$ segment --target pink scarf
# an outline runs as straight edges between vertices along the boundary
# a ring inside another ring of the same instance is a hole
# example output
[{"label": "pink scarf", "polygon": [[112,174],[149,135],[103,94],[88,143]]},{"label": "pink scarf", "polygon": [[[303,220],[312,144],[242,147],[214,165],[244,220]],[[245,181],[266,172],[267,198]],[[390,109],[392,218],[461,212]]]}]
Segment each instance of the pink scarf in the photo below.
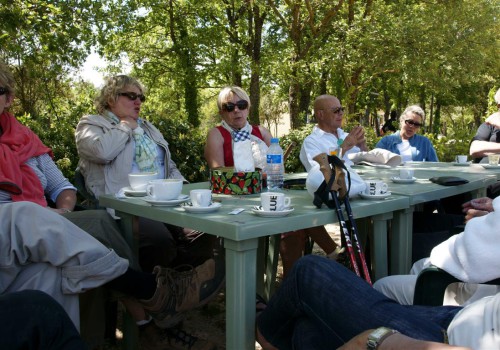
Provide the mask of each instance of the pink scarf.
[{"label": "pink scarf", "polygon": [[12,114],[4,111],[0,116],[0,125],[3,131],[0,137],[0,189],[10,193],[13,201],[28,201],[36,203],[46,207],[47,203],[45,199],[44,192],[40,181],[36,174],[31,167],[24,163],[29,159],[47,153],[52,157],[52,153],[51,149],[45,146],[34,132],[20,123]]}]

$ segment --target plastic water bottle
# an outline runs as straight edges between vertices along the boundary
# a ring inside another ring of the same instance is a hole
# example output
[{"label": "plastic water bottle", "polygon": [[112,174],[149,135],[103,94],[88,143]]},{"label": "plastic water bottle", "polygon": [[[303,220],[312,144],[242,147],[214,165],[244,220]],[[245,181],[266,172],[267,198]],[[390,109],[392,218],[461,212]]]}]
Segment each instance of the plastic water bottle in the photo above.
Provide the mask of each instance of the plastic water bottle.
[{"label": "plastic water bottle", "polygon": [[283,155],[283,151],[279,144],[279,138],[271,138],[271,144],[267,152],[266,161],[267,187],[268,190],[271,191],[281,190],[283,188],[284,180],[284,172]]}]

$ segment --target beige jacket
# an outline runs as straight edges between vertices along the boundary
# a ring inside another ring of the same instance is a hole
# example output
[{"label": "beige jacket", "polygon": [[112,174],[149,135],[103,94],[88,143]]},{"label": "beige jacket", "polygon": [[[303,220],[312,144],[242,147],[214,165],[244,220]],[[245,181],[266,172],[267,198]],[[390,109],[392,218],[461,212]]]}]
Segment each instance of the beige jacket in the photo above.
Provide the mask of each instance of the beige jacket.
[{"label": "beige jacket", "polygon": [[[80,119],[76,129],[76,144],[79,156],[79,168],[85,179],[87,190],[98,198],[103,194],[116,194],[120,189],[129,185],[128,176],[132,168],[132,164],[135,152],[132,130],[127,126],[113,122],[100,115],[86,115]],[[145,119],[141,126],[151,139],[165,150],[165,178],[176,178],[185,180],[172,160],[167,141],[163,137],[159,130]]]}]

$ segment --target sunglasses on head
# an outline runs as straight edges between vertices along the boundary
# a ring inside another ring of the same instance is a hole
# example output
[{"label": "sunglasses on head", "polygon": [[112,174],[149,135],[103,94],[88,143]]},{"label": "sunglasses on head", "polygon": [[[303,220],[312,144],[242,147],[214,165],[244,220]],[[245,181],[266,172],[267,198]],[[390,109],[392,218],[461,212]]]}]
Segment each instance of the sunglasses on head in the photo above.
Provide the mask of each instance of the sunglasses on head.
[{"label": "sunglasses on head", "polygon": [[0,87],[0,96],[8,93],[8,89],[4,87]]},{"label": "sunglasses on head", "polygon": [[122,92],[117,94],[120,96],[124,96],[128,98],[129,100],[134,101],[135,101],[138,97],[140,101],[143,102],[147,99],[146,98],[143,94],[139,94],[132,92]]},{"label": "sunglasses on head", "polygon": [[235,107],[238,107],[239,110],[244,110],[248,108],[248,101],[244,100],[240,100],[235,103],[230,102],[224,103],[222,105],[222,109],[228,112],[231,112],[235,110]]},{"label": "sunglasses on head", "polygon": [[417,128],[419,128],[423,126],[423,124],[416,122],[412,120],[405,120],[405,123],[408,125],[413,126]]}]

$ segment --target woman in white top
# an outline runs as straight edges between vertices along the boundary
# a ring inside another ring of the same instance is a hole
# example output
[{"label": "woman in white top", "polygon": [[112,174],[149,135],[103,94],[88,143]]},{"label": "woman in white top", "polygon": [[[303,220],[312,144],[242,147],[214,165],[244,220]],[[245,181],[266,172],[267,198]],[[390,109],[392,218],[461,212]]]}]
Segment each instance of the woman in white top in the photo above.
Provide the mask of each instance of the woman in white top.
[{"label": "woman in white top", "polygon": [[406,108],[400,117],[400,130],[390,135],[384,137],[377,143],[376,148],[382,148],[401,155],[403,162],[412,161],[420,161],[437,162],[438,158],[435,150],[431,142],[427,137],[417,134],[417,131],[422,128],[425,114],[421,107],[413,105]]}]

